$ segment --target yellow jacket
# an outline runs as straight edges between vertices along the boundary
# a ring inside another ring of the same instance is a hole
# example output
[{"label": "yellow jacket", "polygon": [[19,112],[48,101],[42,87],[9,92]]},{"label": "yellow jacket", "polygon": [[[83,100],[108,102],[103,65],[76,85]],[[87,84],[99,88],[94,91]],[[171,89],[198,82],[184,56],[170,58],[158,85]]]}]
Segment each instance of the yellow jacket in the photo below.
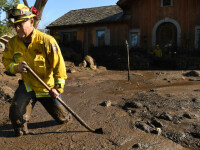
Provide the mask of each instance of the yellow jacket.
[{"label": "yellow jacket", "polygon": [[[11,39],[10,40],[8,44],[8,51],[3,52],[3,56],[2,60],[6,70],[13,74],[19,73],[18,72],[18,66],[19,62],[24,61],[26,61],[28,64],[40,77],[50,88],[56,88],[61,93],[63,92],[65,81],[65,79],[67,79],[65,63],[63,58],[59,47],[55,39],[54,38],[35,29],[33,31],[32,37],[32,41],[27,48],[21,39],[17,36],[16,36]],[[22,73],[22,80],[23,80],[26,87],[27,92],[32,91],[32,90],[36,93],[36,97],[45,97],[49,96],[48,90],[45,89],[43,85],[32,76],[30,72],[26,72],[28,73]]]},{"label": "yellow jacket", "polygon": [[154,51],[152,53],[157,57],[162,57],[162,50],[160,49],[154,49]]}]

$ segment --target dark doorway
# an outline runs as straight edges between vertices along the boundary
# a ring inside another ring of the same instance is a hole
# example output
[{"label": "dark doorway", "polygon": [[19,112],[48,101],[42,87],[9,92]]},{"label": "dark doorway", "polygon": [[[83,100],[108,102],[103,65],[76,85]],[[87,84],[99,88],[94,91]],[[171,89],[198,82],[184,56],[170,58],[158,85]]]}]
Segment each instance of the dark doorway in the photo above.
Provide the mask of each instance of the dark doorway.
[{"label": "dark doorway", "polygon": [[171,23],[167,22],[166,23],[162,23],[158,28],[156,34],[156,44],[159,44],[160,46],[160,48],[164,49],[168,48],[172,49],[176,49],[177,45],[177,29],[175,25]]}]

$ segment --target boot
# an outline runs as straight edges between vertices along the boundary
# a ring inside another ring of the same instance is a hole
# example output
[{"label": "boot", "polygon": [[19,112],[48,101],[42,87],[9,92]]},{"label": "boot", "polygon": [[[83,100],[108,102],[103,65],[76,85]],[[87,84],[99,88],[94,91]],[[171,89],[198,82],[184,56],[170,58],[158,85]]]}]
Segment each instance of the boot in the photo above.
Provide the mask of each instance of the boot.
[{"label": "boot", "polygon": [[28,127],[27,126],[27,122],[23,124],[22,129],[24,135],[28,135],[29,133]]},{"label": "boot", "polygon": [[67,113],[69,114],[65,117],[67,119],[63,122],[66,124],[71,123],[73,119],[71,113]]},{"label": "boot", "polygon": [[16,128],[14,129],[15,135],[15,137],[18,137],[23,136],[23,131],[22,133],[21,128]]}]

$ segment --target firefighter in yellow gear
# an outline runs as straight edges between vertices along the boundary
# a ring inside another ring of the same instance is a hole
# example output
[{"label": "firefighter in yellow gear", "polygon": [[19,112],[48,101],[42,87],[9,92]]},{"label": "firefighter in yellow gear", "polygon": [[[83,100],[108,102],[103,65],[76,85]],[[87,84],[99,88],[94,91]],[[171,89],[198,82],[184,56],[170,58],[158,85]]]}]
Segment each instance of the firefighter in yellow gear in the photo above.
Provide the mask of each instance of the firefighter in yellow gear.
[{"label": "firefighter in yellow gear", "polygon": [[[38,13],[35,8],[31,9],[26,6],[22,4],[18,4],[7,12],[7,17],[14,26],[17,33],[8,43],[8,50],[4,51],[2,60],[6,70],[12,74],[21,73],[22,80],[19,80],[19,86],[16,91],[10,108],[10,112],[9,116],[11,120],[15,132],[15,136],[20,136],[24,134],[28,134],[27,122],[29,121],[32,109],[37,101],[41,102],[50,115],[59,123],[63,123],[68,122],[71,118],[71,116],[65,109],[62,105],[56,98],[59,96],[60,97],[64,90],[65,80],[67,78],[66,71],[65,63],[63,58],[59,47],[55,39],[51,36],[43,33],[39,31],[33,27],[34,22],[33,17],[35,17]],[[27,71],[25,67],[28,64],[40,77],[51,89],[51,91],[46,90],[44,86],[33,76]]]},{"label": "firefighter in yellow gear", "polygon": [[155,57],[160,57],[158,58],[162,57],[162,51],[159,46],[158,44],[157,44],[155,49],[154,49],[152,53]]},{"label": "firefighter in yellow gear", "polygon": [[161,67],[163,61],[163,57],[161,56],[163,56],[162,49],[161,50],[158,44],[157,44],[154,50],[153,51],[152,53],[151,51],[152,57],[152,65],[154,66]]}]

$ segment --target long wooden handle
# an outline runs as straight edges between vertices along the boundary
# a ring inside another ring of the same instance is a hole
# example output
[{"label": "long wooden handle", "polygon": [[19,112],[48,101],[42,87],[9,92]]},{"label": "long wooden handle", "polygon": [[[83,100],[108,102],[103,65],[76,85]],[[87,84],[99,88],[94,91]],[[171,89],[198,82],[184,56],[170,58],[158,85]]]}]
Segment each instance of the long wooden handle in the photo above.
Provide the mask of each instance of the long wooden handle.
[{"label": "long wooden handle", "polygon": [[[63,100],[59,97],[57,98],[60,103],[75,117],[81,124],[82,125],[90,131],[92,132],[96,132],[94,131],[96,130],[88,126],[85,122],[85,121],[82,120],[79,116],[79,115],[74,112]],[[31,73],[44,87],[49,91],[52,89],[48,87],[48,85],[35,73],[27,64],[26,68],[27,70],[31,72]]]},{"label": "long wooden handle", "polygon": [[128,81],[130,81],[130,62],[129,49],[129,45],[127,39],[126,41],[127,51],[128,63],[127,61],[128,65]]}]

